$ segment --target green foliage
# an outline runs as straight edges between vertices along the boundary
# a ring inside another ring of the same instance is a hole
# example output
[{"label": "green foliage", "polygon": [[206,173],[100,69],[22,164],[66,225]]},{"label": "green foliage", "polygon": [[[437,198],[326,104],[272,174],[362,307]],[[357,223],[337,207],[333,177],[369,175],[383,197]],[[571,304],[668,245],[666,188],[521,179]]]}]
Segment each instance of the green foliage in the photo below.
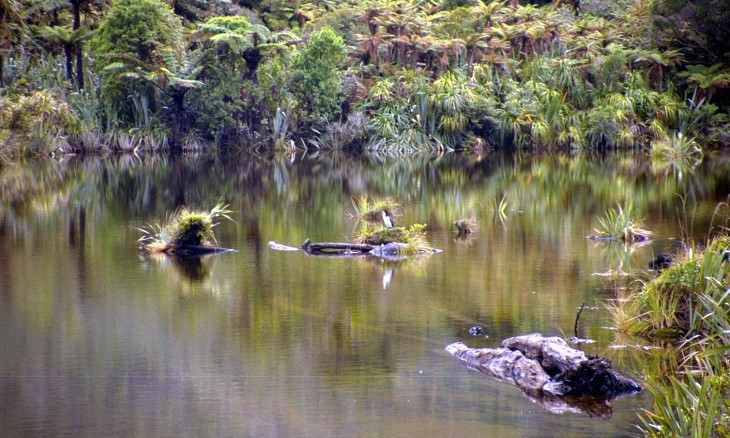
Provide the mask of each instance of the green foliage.
[{"label": "green foliage", "polygon": [[653,404],[653,411],[646,411],[641,419],[643,424],[642,430],[647,437],[715,437],[726,436],[730,431],[730,407],[727,396],[730,391],[730,378],[725,374],[719,373],[715,375],[695,377],[692,373],[688,373],[685,377],[673,376],[669,379],[668,385],[654,385],[649,387],[654,399]]},{"label": "green foliage", "polygon": [[367,195],[363,195],[358,198],[353,198],[353,205],[359,218],[367,222],[376,223],[382,223],[382,212],[387,210],[392,215],[398,210],[400,209],[400,204],[390,198],[374,199],[369,199]]},{"label": "green foliage", "polygon": [[627,207],[623,207],[619,204],[616,209],[611,208],[606,213],[604,217],[599,218],[600,228],[595,230],[600,234],[629,243],[644,240],[652,233],[641,228],[641,222],[634,217],[633,208],[630,203]]},{"label": "green foliage", "polygon": [[183,40],[183,29],[179,19],[165,2],[158,0],[119,0],[114,2],[112,8],[101,23],[93,42],[93,49],[98,58],[97,65],[101,70],[106,100],[122,107],[125,103],[127,92],[123,92],[124,85],[135,86],[121,83],[125,73],[141,71],[149,73],[162,69],[177,71],[184,61],[185,51]]},{"label": "green foliage", "polygon": [[71,133],[76,131],[78,127],[78,121],[74,116],[68,103],[61,100],[57,94],[50,90],[42,90],[26,95],[17,96],[13,99],[3,99],[3,104],[0,108],[0,128],[10,130],[16,133],[29,133],[33,131],[42,131]]},{"label": "green foliage", "polygon": [[222,143],[235,138],[244,126],[243,117],[247,104],[240,91],[243,85],[240,78],[231,77],[231,72],[229,68],[216,62],[209,62],[204,71],[205,86],[191,92],[191,105],[196,116],[195,121],[196,125],[201,131],[209,133],[211,137]]},{"label": "green foliage", "polygon": [[232,219],[227,215],[232,212],[226,209],[229,206],[219,203],[208,212],[192,211],[184,208],[176,211],[169,216],[165,224],[151,224],[144,228],[138,228],[144,234],[138,239],[143,249],[153,252],[171,252],[183,246],[194,246],[209,245],[215,242],[213,230],[219,218]]},{"label": "green foliage", "polygon": [[[247,3],[252,9],[239,12],[225,0],[202,3],[186,0],[172,2],[172,8],[163,0],[118,0],[108,10],[84,1],[86,14],[97,13],[101,20],[92,43],[95,71],[102,75],[101,105],[109,125],[150,130],[148,122],[166,127],[176,144],[189,120],[203,137],[225,142],[242,138],[259,143],[271,138],[316,146],[339,147],[355,142],[373,151],[439,150],[462,147],[466,138],[480,137],[495,147],[562,149],[637,148],[667,140],[675,130],[683,132],[704,146],[730,143],[726,107],[730,81],[722,53],[709,58],[699,36],[723,33],[712,27],[688,33],[678,29],[673,37],[690,38],[694,45],[680,45],[649,27],[655,22],[695,23],[698,16],[705,16],[710,23],[722,23],[726,14],[707,15],[717,0],[689,2],[630,0],[582,0],[580,15],[543,1],[514,6],[499,1],[293,2],[274,0]],[[19,78],[16,60],[27,56],[32,87],[57,89],[63,100],[72,74],[71,58],[82,59],[76,51],[91,32],[83,26],[75,29],[52,21],[34,12],[27,13],[50,47],[64,48],[66,79],[57,59],[50,64],[31,49],[17,52],[24,17],[16,2],[11,2],[9,21],[0,26],[2,65]],[[146,98],[148,113],[140,117],[134,102]],[[56,10],[64,2],[51,2],[33,10]],[[189,20],[187,36],[180,22],[180,14]],[[652,17],[652,2],[666,18]],[[280,136],[284,113],[290,129]],[[304,45],[295,31],[309,37]],[[367,125],[367,138],[363,138],[362,125]],[[130,126],[142,120],[147,126]]]},{"label": "green foliage", "polygon": [[313,33],[304,47],[295,54],[292,65],[292,80],[291,89],[298,102],[298,120],[305,125],[321,125],[339,116],[343,97],[343,91],[340,79],[340,69],[345,58],[345,46],[341,37],[328,28],[324,28]]}]

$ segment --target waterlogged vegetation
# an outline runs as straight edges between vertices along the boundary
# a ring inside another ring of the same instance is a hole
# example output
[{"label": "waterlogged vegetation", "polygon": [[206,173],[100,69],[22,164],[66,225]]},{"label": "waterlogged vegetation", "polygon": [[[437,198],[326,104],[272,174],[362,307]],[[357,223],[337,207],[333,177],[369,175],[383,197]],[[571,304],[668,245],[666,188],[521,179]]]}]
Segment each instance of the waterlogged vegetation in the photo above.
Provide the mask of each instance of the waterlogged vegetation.
[{"label": "waterlogged vegetation", "polygon": [[634,217],[633,207],[630,203],[627,207],[618,206],[610,209],[606,212],[605,216],[599,219],[600,226],[597,230],[600,234],[593,238],[619,240],[626,243],[633,243],[647,240],[652,234],[650,231],[642,229],[641,221]]},{"label": "waterlogged vegetation", "polygon": [[381,151],[441,150],[455,148],[494,149],[653,149],[660,156],[696,155],[699,148],[728,145],[728,89],[730,71],[723,43],[730,13],[709,0],[697,0],[688,5],[667,0],[585,0],[580,2],[447,0],[325,1],[174,1],[150,0],[84,1],[5,0],[0,63],[2,152],[35,154],[53,151],[138,150],[206,150],[222,148],[353,148]]}]

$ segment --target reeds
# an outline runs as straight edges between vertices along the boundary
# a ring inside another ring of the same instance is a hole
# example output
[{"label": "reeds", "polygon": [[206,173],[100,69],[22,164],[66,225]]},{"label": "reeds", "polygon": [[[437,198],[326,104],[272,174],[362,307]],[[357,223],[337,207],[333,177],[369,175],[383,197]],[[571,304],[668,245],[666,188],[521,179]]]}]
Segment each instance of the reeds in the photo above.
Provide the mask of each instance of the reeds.
[{"label": "reeds", "polygon": [[641,417],[642,425],[641,430],[646,436],[655,437],[714,437],[727,436],[730,432],[730,415],[728,411],[727,395],[729,379],[727,375],[700,376],[696,377],[689,373],[682,377],[671,377],[667,385],[648,386],[654,398],[653,411],[644,411]]}]

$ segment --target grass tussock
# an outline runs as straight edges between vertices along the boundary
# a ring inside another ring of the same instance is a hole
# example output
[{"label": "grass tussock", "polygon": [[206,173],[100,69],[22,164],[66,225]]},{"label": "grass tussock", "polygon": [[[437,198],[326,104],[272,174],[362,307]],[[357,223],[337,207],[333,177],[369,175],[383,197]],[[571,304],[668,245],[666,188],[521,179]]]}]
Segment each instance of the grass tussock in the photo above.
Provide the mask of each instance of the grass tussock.
[{"label": "grass tussock", "polygon": [[426,224],[414,224],[408,227],[401,227],[387,228],[383,227],[372,230],[365,228],[361,228],[356,239],[357,243],[361,244],[382,245],[386,245],[390,243],[398,243],[407,245],[401,251],[402,255],[412,255],[432,253],[435,251],[428,243],[425,230]]},{"label": "grass tussock", "polygon": [[631,243],[645,241],[651,236],[652,232],[642,228],[641,220],[634,218],[633,208],[630,203],[626,208],[618,204],[616,209],[610,209],[606,212],[605,216],[599,219],[600,227],[595,229],[600,235],[610,237],[611,239],[620,240],[627,243]]},{"label": "grass tussock", "polygon": [[170,215],[165,223],[155,223],[139,229],[143,234],[138,240],[142,248],[148,251],[156,253],[173,253],[184,247],[193,247],[210,246],[216,244],[213,228],[218,224],[217,220],[221,218],[232,220],[228,215],[231,211],[227,210],[228,205],[219,203],[208,212],[192,211],[185,208],[176,211]]},{"label": "grass tussock", "polygon": [[374,199],[368,199],[367,195],[362,195],[361,197],[353,199],[353,205],[360,219],[370,223],[382,223],[382,212],[387,211],[392,216],[400,209],[400,205],[397,202],[390,198]]},{"label": "grass tussock", "polygon": [[659,160],[691,159],[700,161],[704,155],[699,145],[694,137],[684,135],[678,132],[675,136],[666,136],[657,139],[651,142],[651,155],[652,159]]},{"label": "grass tussock", "polygon": [[657,275],[642,283],[641,287],[633,296],[614,311],[618,326],[622,331],[654,340],[677,340],[697,335],[718,337],[730,346],[730,315],[728,305],[730,297],[730,262],[727,257],[730,246],[730,236],[724,235],[714,238],[704,250],[691,248],[676,258],[674,264]]}]

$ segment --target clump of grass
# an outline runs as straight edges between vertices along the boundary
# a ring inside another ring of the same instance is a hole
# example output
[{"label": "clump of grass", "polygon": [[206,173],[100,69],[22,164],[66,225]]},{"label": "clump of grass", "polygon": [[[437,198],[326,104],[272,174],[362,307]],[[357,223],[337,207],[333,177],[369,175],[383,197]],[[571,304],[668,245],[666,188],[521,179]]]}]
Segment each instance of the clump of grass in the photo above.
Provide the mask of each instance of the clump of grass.
[{"label": "clump of grass", "polygon": [[711,437],[728,436],[730,432],[730,412],[727,400],[730,387],[730,377],[725,373],[696,377],[689,373],[683,377],[671,376],[666,386],[652,385],[648,387],[654,398],[653,411],[645,411],[641,418],[643,425],[641,429],[645,436],[668,437]]},{"label": "clump of grass", "polygon": [[411,255],[429,253],[435,252],[428,244],[425,231],[426,224],[414,224],[409,227],[380,228],[370,231],[366,228],[361,229],[359,234],[356,239],[358,244],[385,245],[391,243],[398,243],[406,245],[401,252],[405,255]]},{"label": "clump of grass", "polygon": [[697,160],[701,160],[703,156],[703,152],[694,137],[683,135],[681,132],[672,137],[666,135],[651,142],[651,156],[653,159],[666,160],[671,160],[685,158]]},{"label": "clump of grass", "polygon": [[601,235],[608,236],[612,239],[619,240],[629,243],[639,242],[647,240],[652,233],[642,228],[641,221],[634,218],[632,205],[630,204],[625,208],[618,204],[616,209],[609,209],[603,218],[599,218],[600,228],[594,229]]},{"label": "clump of grass", "polygon": [[381,245],[391,243],[407,243],[407,233],[405,228],[400,227],[388,228],[383,227],[373,230],[369,230],[366,228],[362,229],[360,234],[355,241],[360,244]]},{"label": "clump of grass", "polygon": [[227,215],[232,212],[227,209],[228,205],[219,203],[208,212],[192,211],[185,208],[176,211],[168,217],[167,223],[163,224],[159,223],[151,224],[144,228],[138,228],[144,234],[138,239],[142,248],[150,252],[163,253],[173,253],[184,248],[208,246],[216,243],[213,229],[217,224],[217,219],[222,218],[233,220]]},{"label": "clump of grass", "polygon": [[353,205],[359,217],[364,221],[372,223],[382,222],[382,212],[387,211],[392,214],[400,208],[399,204],[390,198],[386,198],[370,200],[368,199],[367,195],[362,195],[361,197],[353,199]]}]

